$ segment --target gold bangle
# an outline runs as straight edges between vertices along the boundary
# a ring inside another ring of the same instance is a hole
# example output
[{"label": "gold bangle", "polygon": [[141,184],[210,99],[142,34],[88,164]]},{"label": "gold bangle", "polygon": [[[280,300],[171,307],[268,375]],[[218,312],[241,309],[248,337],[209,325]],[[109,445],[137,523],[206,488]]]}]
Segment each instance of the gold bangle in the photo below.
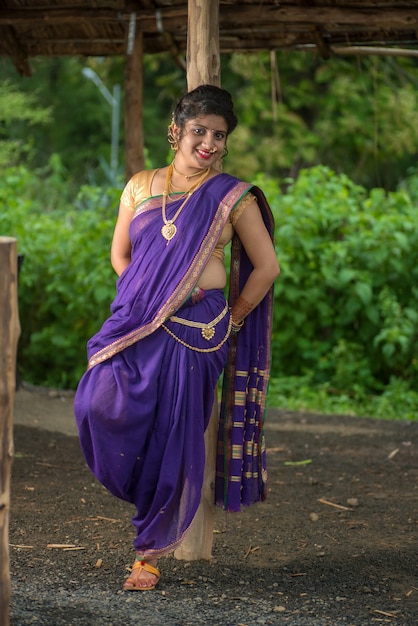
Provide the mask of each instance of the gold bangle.
[{"label": "gold bangle", "polygon": [[244,324],[244,320],[239,321],[241,322],[236,322],[232,319],[232,315],[231,318],[231,326],[234,328],[240,329]]},{"label": "gold bangle", "polygon": [[242,321],[237,323],[233,321],[232,316],[230,316],[231,335],[232,334],[234,335],[238,333],[243,326],[244,324],[244,320],[240,320]]}]

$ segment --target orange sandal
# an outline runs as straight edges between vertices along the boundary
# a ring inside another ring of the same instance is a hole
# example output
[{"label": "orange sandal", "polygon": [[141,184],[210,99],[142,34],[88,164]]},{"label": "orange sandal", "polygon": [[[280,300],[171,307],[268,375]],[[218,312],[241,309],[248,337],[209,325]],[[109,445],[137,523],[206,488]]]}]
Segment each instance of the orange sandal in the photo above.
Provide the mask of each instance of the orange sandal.
[{"label": "orange sandal", "polygon": [[150,590],[154,589],[159,581],[160,577],[160,571],[156,568],[152,566],[145,561],[137,558],[132,568],[131,572],[138,569],[139,569],[138,575],[143,570],[157,577],[157,579],[152,585],[146,586],[139,586],[135,585],[133,580],[129,577],[124,584],[124,590],[129,591],[143,591]]}]

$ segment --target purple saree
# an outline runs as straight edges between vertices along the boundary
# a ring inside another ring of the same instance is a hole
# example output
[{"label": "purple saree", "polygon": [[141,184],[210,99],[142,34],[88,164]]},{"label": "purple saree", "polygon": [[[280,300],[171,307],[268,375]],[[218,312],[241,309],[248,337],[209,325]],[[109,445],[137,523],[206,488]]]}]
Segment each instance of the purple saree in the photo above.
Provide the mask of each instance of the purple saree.
[{"label": "purple saree", "polygon": [[[238,334],[231,337],[228,361],[224,374],[217,449],[215,492],[216,503],[231,511],[239,511],[242,504],[247,505],[265,499],[267,491],[266,451],[263,426],[264,426],[265,403],[270,372],[272,315],[273,307],[273,286],[258,306],[246,317],[244,325]],[[232,243],[230,275],[229,304],[233,305],[252,270],[252,265],[238,237],[234,236]],[[250,190],[255,194],[266,227],[272,239],[274,235],[274,223],[271,211],[263,193],[255,186]]]},{"label": "purple saree", "polygon": [[[136,530],[135,549],[142,557],[159,556],[170,552],[181,542],[194,517],[199,503],[205,462],[204,433],[211,414],[214,390],[227,360],[230,338],[230,315],[222,290],[212,290],[190,297],[233,209],[251,186],[225,174],[220,174],[202,185],[192,196],[176,221],[178,233],[168,244],[161,234],[161,197],[152,197],[140,204],[131,223],[132,261],[117,281],[117,295],[111,307],[111,315],[87,345],[89,364],[76,392],[74,408],[82,448],[87,464],[98,479],[112,494],[134,504],[137,512],[132,521]],[[180,201],[174,201],[167,206],[167,219],[177,211]],[[210,326],[215,332],[204,333],[201,327]]]}]

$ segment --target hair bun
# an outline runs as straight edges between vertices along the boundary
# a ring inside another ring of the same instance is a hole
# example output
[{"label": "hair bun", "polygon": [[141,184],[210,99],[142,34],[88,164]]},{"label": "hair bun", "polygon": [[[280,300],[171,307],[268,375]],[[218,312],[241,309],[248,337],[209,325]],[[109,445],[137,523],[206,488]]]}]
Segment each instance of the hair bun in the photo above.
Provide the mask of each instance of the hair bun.
[{"label": "hair bun", "polygon": [[178,101],[173,113],[173,120],[178,127],[182,128],[189,119],[193,119],[200,116],[213,114],[224,117],[228,128],[228,134],[234,130],[238,121],[234,111],[233,101],[230,93],[226,90],[213,85],[205,84],[199,86],[186,94]]}]

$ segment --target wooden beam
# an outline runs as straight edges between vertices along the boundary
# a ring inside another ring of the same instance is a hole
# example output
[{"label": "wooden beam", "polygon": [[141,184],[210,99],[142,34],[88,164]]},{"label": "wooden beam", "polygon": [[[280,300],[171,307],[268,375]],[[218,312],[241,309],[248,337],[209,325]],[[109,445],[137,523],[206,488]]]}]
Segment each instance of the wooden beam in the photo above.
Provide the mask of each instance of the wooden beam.
[{"label": "wooden beam", "polygon": [[125,125],[125,177],[128,181],[134,173],[144,169],[145,163],[143,133],[143,36],[138,22],[135,22],[133,32],[129,33],[126,45],[127,54],[126,55],[124,88],[125,96],[125,113],[124,117]]},{"label": "wooden beam", "polygon": [[[70,6],[40,7],[0,8],[0,55],[11,57],[22,76],[30,74],[28,58],[34,56],[113,56],[124,55],[126,25],[133,10],[143,35],[143,53],[170,52],[180,67],[184,68],[184,54],[187,44],[188,5],[186,1],[169,5],[151,0],[108,0],[103,8],[93,8],[87,3]],[[370,46],[413,46],[417,39],[418,21],[418,8],[401,7],[390,9],[389,3],[375,2],[354,7],[346,6],[313,5],[310,0],[287,7],[271,0],[261,3],[219,2],[218,12],[221,52],[274,50],[315,44],[325,58],[328,54],[327,46],[366,44]],[[6,34],[15,32],[13,40]]]},{"label": "wooden beam", "polygon": [[[186,64],[183,53],[179,49],[176,41],[173,35],[169,33],[164,19],[163,18],[163,14],[160,8],[156,6],[154,0],[142,0],[143,7],[146,9],[153,9],[155,13],[157,27],[162,39],[164,43],[164,47],[169,51],[175,61],[182,70],[186,71]],[[168,22],[171,29],[172,25],[171,22]]]},{"label": "wooden beam", "polygon": [[[72,9],[66,8],[63,9],[52,6],[46,6],[44,7],[36,8],[7,9],[1,8],[0,13],[0,24],[5,24],[17,27],[31,25],[61,25],[77,23],[88,21],[99,23],[119,22],[122,17],[121,11],[109,9],[98,9],[78,6]],[[129,13],[124,16],[129,20]]]},{"label": "wooden beam", "polygon": [[369,8],[361,9],[353,9],[348,7],[322,6],[293,6],[282,7],[263,4],[257,4],[245,5],[236,3],[232,11],[230,6],[226,5],[221,7],[220,16],[220,23],[223,28],[231,24],[238,23],[253,24],[255,28],[262,23],[267,26],[275,23],[280,24],[297,24],[311,27],[315,25],[322,27],[326,30],[332,30],[334,25],[344,25],[352,28],[356,25],[363,25],[369,29],[380,28],[389,28],[397,30],[410,30],[418,26],[418,8],[401,8],[394,10],[373,9]]},{"label": "wooden beam", "polygon": [[334,46],[330,48],[332,54],[342,56],[346,55],[371,56],[375,55],[380,56],[412,57],[418,57],[418,50],[414,49],[382,47],[372,46],[362,46],[342,46],[340,47]]},{"label": "wooden beam", "polygon": [[[298,33],[285,33],[277,32],[271,36],[266,33],[258,32],[249,34],[248,30],[220,34],[220,45],[222,53],[226,54],[236,52],[261,52],[271,50],[305,50],[309,52],[314,52],[318,51],[317,43],[312,30]],[[126,52],[126,45],[125,38],[111,39],[88,38],[84,39],[77,38],[73,40],[61,37],[54,40],[42,41],[27,37],[26,42],[27,54],[29,58],[37,56],[124,56]],[[371,39],[371,33],[354,33],[341,31],[332,35],[333,48],[340,45],[345,46],[347,38],[357,45],[362,47],[369,46],[373,48],[395,46],[406,51],[416,49],[417,40],[415,34],[408,36],[398,36],[394,33],[385,33],[385,39],[376,35],[375,40]],[[165,39],[156,35],[143,35],[143,54],[173,52]],[[184,70],[184,60],[187,44],[186,37],[176,36],[175,42],[178,55],[175,59],[178,65]],[[18,57],[14,57],[15,51],[12,47],[5,47],[1,41],[0,46],[0,56],[10,56],[22,75],[30,75],[30,70],[22,68],[18,61]],[[411,42],[415,40],[415,48],[407,48]]]},{"label": "wooden beam", "polygon": [[1,29],[2,45],[9,51],[9,55],[18,72],[23,76],[32,76],[32,70],[30,66],[27,52],[25,48],[21,43],[13,27],[4,27]]},{"label": "wooden beam", "polygon": [[[315,25],[332,28],[334,24],[350,26],[365,24],[368,28],[390,28],[401,30],[417,28],[418,22],[418,9],[401,7],[393,10],[378,8],[362,8],[339,7],[323,5],[319,6],[284,6],[259,3],[243,4],[236,2],[233,6],[229,4],[221,5],[219,13],[221,27],[234,23],[244,23],[255,26],[261,24],[296,24]],[[90,21],[92,24],[121,22],[129,19],[131,11],[136,11],[138,19],[141,23],[143,32],[158,32],[155,10],[137,8],[137,4],[133,3],[132,9],[126,6],[125,10],[82,7],[66,8],[44,7],[37,9],[14,9],[0,8],[0,23],[17,27],[21,25],[32,26],[37,24],[50,25],[71,24]],[[160,10],[164,20],[172,21],[176,19],[187,20],[187,6],[185,1],[182,5],[166,6]]]},{"label": "wooden beam", "polygon": [[13,446],[13,411],[16,380],[16,355],[18,338],[20,333],[17,298],[17,246],[16,239],[8,237],[0,237],[0,301],[2,305],[2,313],[0,317],[0,625],[9,626],[9,610],[11,590],[10,581],[9,548],[9,536],[10,489],[11,467],[14,453]]},{"label": "wooden beam", "polygon": [[[102,9],[78,6],[73,8],[57,8],[53,6],[29,9],[25,8],[19,9],[0,8],[0,24],[5,24],[13,26],[41,25],[63,25],[90,21],[92,24],[103,23],[119,23],[124,20],[128,21],[132,12],[136,12],[138,21],[146,20],[151,25],[153,30],[157,30],[155,10],[144,10],[137,6],[128,11],[124,10]],[[167,7],[163,9],[165,19],[181,18],[187,21],[187,3],[182,6]]]}]

